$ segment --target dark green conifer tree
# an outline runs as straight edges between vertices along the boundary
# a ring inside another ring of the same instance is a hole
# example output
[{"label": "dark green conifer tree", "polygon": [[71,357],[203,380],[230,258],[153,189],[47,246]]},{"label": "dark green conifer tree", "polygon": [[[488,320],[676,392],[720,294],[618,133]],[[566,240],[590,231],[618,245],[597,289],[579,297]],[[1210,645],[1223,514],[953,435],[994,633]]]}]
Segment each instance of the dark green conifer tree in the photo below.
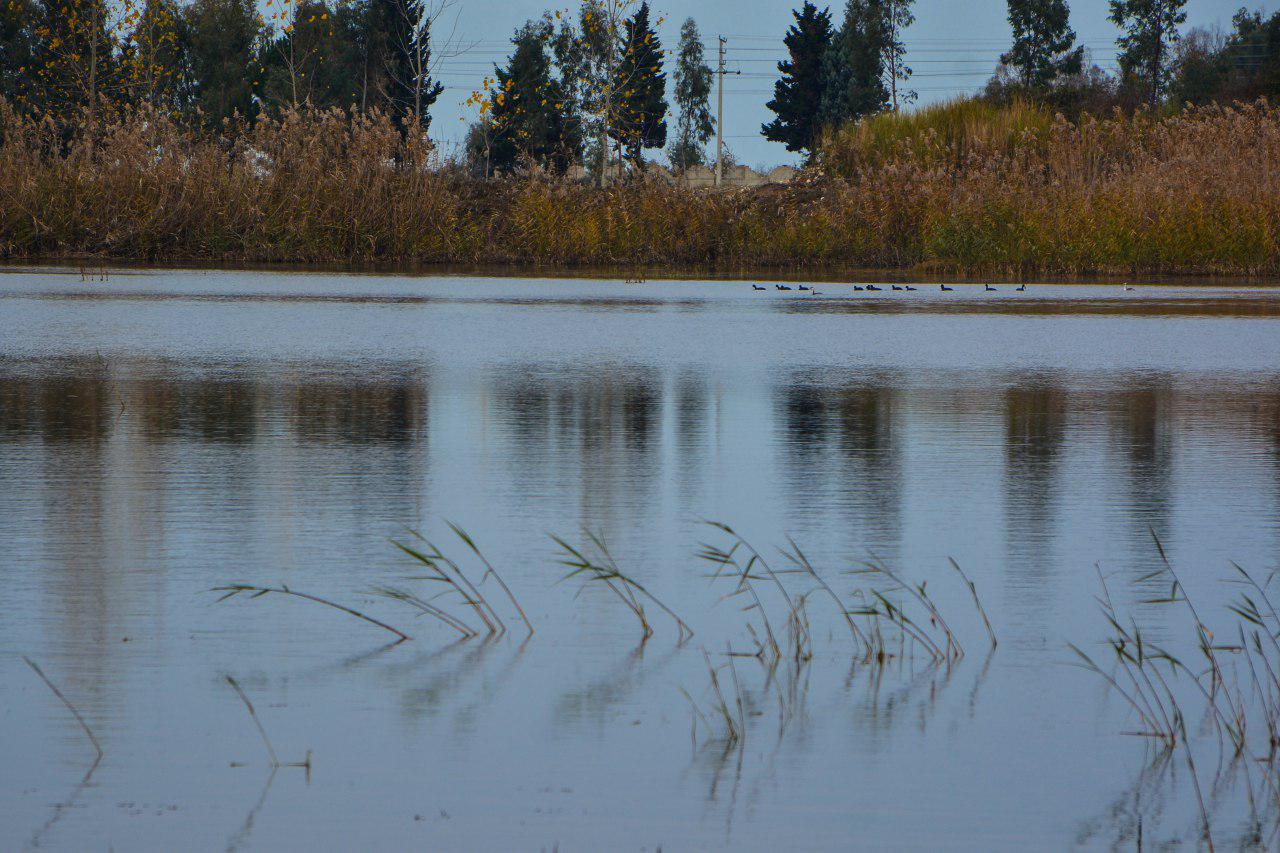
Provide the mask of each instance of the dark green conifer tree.
[{"label": "dark green conifer tree", "polygon": [[566,108],[564,92],[555,74],[548,48],[554,34],[549,22],[544,19],[529,22],[519,29],[512,40],[515,48],[505,68],[495,67],[496,84],[489,94],[492,109],[488,120],[492,138],[487,145],[488,172],[510,171],[525,160],[560,174],[580,157],[582,141],[581,128],[572,111]]},{"label": "dark green conifer tree", "polygon": [[824,59],[824,87],[821,112],[822,124],[835,127],[846,122],[882,112],[890,104],[890,93],[885,83],[886,59],[891,40],[888,24],[888,0],[848,0],[843,23]]},{"label": "dark green conifer tree", "polygon": [[785,145],[787,150],[795,152],[813,152],[821,127],[820,114],[824,84],[823,61],[831,47],[834,36],[829,9],[820,10],[811,2],[806,2],[800,11],[793,11],[795,22],[783,38],[790,58],[777,64],[781,77],[774,85],[774,98],[766,105],[777,116],[761,128],[765,138]]},{"label": "dark green conifer tree", "polygon": [[258,16],[252,0],[196,0],[183,11],[189,44],[194,99],[206,122],[213,126],[236,114],[249,119],[255,114],[254,88],[261,80],[262,68],[258,62],[255,49],[259,34]]},{"label": "dark green conifer tree", "polygon": [[643,168],[643,149],[665,147],[667,135],[666,115],[668,106],[665,96],[666,75],[663,69],[662,47],[651,21],[647,0],[625,21],[615,76],[614,91],[618,100],[617,120],[610,126],[610,135],[619,144],[636,167]]},{"label": "dark green conifer tree", "polygon": [[431,77],[432,55],[431,31],[435,16],[425,0],[372,0],[377,11],[375,22],[384,28],[385,40],[381,43],[384,78],[384,106],[393,117],[402,123],[415,115],[424,132],[430,124],[429,110],[443,91],[443,86]]}]

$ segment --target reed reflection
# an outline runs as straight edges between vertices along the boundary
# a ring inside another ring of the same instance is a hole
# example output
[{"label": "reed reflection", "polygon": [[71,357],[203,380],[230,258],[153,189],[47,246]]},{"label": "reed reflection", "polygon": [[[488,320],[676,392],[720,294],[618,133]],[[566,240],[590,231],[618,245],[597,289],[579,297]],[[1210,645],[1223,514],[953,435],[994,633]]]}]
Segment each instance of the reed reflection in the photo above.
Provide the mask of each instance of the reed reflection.
[{"label": "reed reflection", "polygon": [[[524,482],[520,493],[545,497],[549,490],[577,503],[577,525],[603,529],[610,541],[634,534],[643,520],[657,511],[657,486],[661,473],[661,430],[664,406],[662,374],[653,368],[629,367],[583,375],[522,371],[516,376],[500,376],[493,380],[493,398],[506,441],[512,479],[517,482],[532,480],[542,485],[536,489]],[[558,519],[560,530],[571,530],[573,518]]]},{"label": "reed reflection", "polygon": [[1108,407],[1112,414],[1112,446],[1123,466],[1124,476],[1121,497],[1121,514],[1129,547],[1129,565],[1144,567],[1153,564],[1156,558],[1152,533],[1167,543],[1171,534],[1171,520],[1174,508],[1174,402],[1172,390],[1167,380],[1157,378],[1114,393]]},{"label": "reed reflection", "polygon": [[826,386],[809,383],[792,383],[781,391],[782,418],[784,422],[786,479],[792,493],[791,504],[805,515],[830,509],[842,514],[841,524],[854,532],[857,541],[891,560],[899,549],[902,531],[903,470],[901,448],[895,437],[898,392],[888,383],[851,386]]},{"label": "reed reflection", "polygon": [[37,576],[57,667],[67,673],[66,682],[88,713],[102,716],[109,700],[107,687],[116,679],[109,652],[120,625],[124,575],[104,560],[101,544],[121,534],[115,528],[119,507],[112,499],[110,478],[113,467],[111,447],[118,409],[110,368],[102,359],[64,363],[51,375],[0,377],[1,442],[26,447],[30,452],[12,455],[6,467],[18,506],[0,521],[0,537],[7,543],[34,542],[44,572]]},{"label": "reed reflection", "polygon": [[1005,538],[1009,569],[1006,582],[1019,593],[1014,598],[1024,604],[1045,603],[1044,595],[1051,579],[1055,552],[1053,541],[1056,522],[1060,514],[1061,458],[1066,436],[1068,398],[1065,392],[1042,376],[1023,381],[1006,391],[1004,397],[1004,464],[1003,481]]},{"label": "reed reflection", "polygon": [[702,511],[703,486],[714,439],[708,425],[712,418],[712,408],[715,403],[708,383],[696,374],[684,373],[676,379],[674,393],[675,424],[676,482],[683,514],[693,515]]},{"label": "reed reflection", "polygon": [[358,445],[397,444],[411,443],[426,438],[428,411],[428,377],[416,371],[392,379],[377,378],[370,381],[316,382],[300,383],[289,389],[289,417],[300,439],[307,441]]}]

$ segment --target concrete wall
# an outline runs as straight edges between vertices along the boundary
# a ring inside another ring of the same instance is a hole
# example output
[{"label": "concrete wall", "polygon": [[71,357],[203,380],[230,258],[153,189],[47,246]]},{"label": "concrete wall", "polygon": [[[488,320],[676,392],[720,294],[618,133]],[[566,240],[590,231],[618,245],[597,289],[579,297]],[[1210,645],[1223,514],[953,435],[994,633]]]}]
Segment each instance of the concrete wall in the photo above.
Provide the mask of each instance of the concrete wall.
[{"label": "concrete wall", "polygon": [[[748,188],[771,184],[784,184],[789,182],[798,174],[798,170],[789,166],[778,166],[766,173],[757,172],[744,165],[725,167],[722,186],[726,188]],[[649,163],[645,173],[648,180],[683,184],[693,188],[708,189],[715,186],[714,167],[700,165],[692,167],[682,174],[675,174],[661,164]],[[570,180],[585,181],[591,180],[589,174],[582,166],[576,164],[570,167],[566,175]]]},{"label": "concrete wall", "polygon": [[[780,184],[790,182],[798,173],[797,169],[787,166],[779,166],[766,173],[757,172],[746,166],[738,165],[724,168],[722,186],[726,188],[746,188],[760,186],[766,184]],[[691,168],[676,178],[691,187],[700,188],[710,188],[714,186],[715,171],[713,166],[704,166],[698,165]]]}]

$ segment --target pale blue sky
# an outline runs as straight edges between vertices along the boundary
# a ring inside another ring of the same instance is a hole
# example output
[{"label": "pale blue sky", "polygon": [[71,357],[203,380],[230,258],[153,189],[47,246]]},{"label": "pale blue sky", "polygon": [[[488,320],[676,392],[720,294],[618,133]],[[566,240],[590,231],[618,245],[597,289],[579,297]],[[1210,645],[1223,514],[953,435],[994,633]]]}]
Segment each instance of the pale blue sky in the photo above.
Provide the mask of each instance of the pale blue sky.
[{"label": "pale blue sky", "polygon": [[[771,115],[764,106],[771,96],[777,61],[783,54],[782,38],[791,21],[791,9],[800,4],[775,0],[704,0],[700,2],[651,0],[652,8],[666,19],[660,31],[665,47],[674,49],[682,20],[694,16],[709,47],[719,33],[729,38],[730,67],[744,73],[726,80],[726,137],[740,160],[756,166],[795,161],[782,146],[764,141],[758,129]],[[919,91],[921,104],[976,90],[988,79],[999,54],[1007,48],[1010,34],[1004,0],[916,0],[917,23],[905,33],[909,64],[917,74],[911,86]],[[465,55],[443,61],[440,77],[448,88],[434,108],[433,131],[449,146],[461,141],[465,124],[475,116],[461,104],[497,62],[503,62],[510,49],[509,38],[516,27],[549,7],[544,0],[459,0],[456,8],[458,41],[476,45]],[[1072,24],[1098,64],[1113,67],[1116,30],[1107,20],[1108,0],[1073,0]],[[1244,4],[1239,0],[1189,0],[1187,26],[1229,26],[1232,13],[1242,5],[1274,12],[1277,1]],[[843,9],[843,2],[836,0],[832,9]],[[554,8],[577,8],[566,4]]]}]

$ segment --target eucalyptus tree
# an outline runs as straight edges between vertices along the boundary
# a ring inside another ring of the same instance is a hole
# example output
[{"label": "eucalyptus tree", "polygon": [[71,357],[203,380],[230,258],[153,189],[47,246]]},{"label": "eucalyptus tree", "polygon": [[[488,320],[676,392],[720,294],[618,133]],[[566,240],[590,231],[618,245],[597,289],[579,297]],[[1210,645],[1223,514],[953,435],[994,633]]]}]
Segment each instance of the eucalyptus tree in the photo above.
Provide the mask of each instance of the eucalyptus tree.
[{"label": "eucalyptus tree", "polygon": [[175,0],[146,0],[122,46],[122,58],[126,71],[131,98],[175,114],[187,112],[191,105],[191,80],[188,39],[181,9]]},{"label": "eucalyptus tree", "polygon": [[1122,79],[1127,83],[1141,85],[1151,106],[1158,104],[1168,87],[1171,75],[1173,50],[1180,38],[1179,26],[1186,22],[1185,0],[1110,0],[1110,20],[1124,31],[1117,41]]},{"label": "eucalyptus tree", "polygon": [[1076,34],[1069,24],[1069,9],[1066,0],[1008,0],[1008,19],[1013,31],[1013,43],[1011,49],[1001,56],[1001,62],[1014,69],[1021,84],[1029,89],[1042,90],[1050,88],[1060,77],[1078,75],[1082,72],[1084,48],[1076,45]]},{"label": "eucalyptus tree", "polygon": [[672,165],[680,172],[705,161],[705,145],[714,132],[715,127],[709,107],[709,97],[712,85],[712,71],[705,60],[701,36],[694,18],[688,18],[682,26],[674,74],[674,99],[679,112],[676,125],[676,133],[669,154]]},{"label": "eucalyptus tree", "polygon": [[914,102],[918,96],[914,90],[901,88],[899,84],[905,84],[912,76],[913,70],[905,64],[906,49],[902,33],[916,21],[915,16],[912,10],[915,0],[885,0],[884,8],[885,26],[884,54],[885,74],[890,93],[890,106],[895,111],[899,109],[900,104]]}]

